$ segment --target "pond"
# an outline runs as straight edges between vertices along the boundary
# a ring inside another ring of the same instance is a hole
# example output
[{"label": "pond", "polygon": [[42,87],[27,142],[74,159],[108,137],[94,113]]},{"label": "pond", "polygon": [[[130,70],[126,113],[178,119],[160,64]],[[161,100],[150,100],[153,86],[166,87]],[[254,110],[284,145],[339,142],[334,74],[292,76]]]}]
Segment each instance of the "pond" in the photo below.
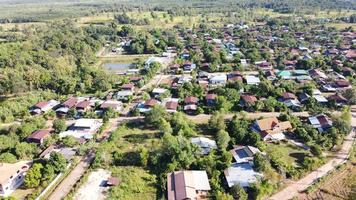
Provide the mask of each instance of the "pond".
[{"label": "pond", "polygon": [[134,65],[131,63],[106,63],[102,66],[105,66],[103,67],[109,70],[120,71],[125,71],[131,68]]}]

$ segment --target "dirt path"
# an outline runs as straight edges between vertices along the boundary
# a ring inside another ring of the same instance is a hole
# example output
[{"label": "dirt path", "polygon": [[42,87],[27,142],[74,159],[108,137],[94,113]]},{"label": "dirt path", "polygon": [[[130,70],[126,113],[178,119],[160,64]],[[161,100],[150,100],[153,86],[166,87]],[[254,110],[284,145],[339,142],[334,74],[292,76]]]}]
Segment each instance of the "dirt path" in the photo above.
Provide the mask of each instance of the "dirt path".
[{"label": "dirt path", "polygon": [[94,159],[95,155],[94,153],[91,153],[87,156],[81,161],[79,163],[70,173],[56,188],[53,192],[49,197],[48,199],[51,200],[60,200],[64,198],[69,193],[71,189],[84,173],[85,171],[89,166],[92,160]]},{"label": "dirt path", "polygon": [[337,166],[345,162],[348,158],[350,149],[353,145],[356,133],[355,131],[356,121],[353,116],[352,123],[353,129],[351,133],[345,138],[344,142],[340,151],[335,154],[333,159],[332,159],[322,166],[307,175],[303,178],[297,181],[292,181],[286,188],[279,192],[268,198],[270,200],[282,200],[280,199],[286,200],[291,199],[296,196],[302,192],[310,186],[317,180],[322,177],[326,175]]},{"label": "dirt path", "polygon": [[[246,118],[251,119],[257,119],[263,117],[277,117],[282,113],[276,112],[257,112],[255,113],[245,113]],[[191,120],[197,124],[199,124],[208,123],[209,119],[210,119],[211,115],[204,114],[200,114],[195,116],[187,115],[187,117],[190,121]],[[294,112],[293,115],[301,117],[307,117],[309,116],[308,112]],[[240,115],[237,113],[231,113],[225,115],[225,119],[231,119],[235,114],[238,116]],[[242,118],[242,115],[241,116]]]}]

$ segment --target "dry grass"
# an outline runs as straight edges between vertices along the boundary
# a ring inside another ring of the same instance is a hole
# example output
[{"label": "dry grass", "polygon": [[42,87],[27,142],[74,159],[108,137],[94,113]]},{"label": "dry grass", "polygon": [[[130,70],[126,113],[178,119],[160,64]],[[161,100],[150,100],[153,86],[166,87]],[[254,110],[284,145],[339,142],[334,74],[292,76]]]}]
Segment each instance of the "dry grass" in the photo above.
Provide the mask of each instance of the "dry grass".
[{"label": "dry grass", "polygon": [[333,174],[324,181],[318,189],[313,192],[309,194],[304,193],[299,196],[298,199],[303,200],[318,199],[339,200],[350,199],[354,199],[356,194],[356,170],[355,163],[348,163],[345,168]]}]

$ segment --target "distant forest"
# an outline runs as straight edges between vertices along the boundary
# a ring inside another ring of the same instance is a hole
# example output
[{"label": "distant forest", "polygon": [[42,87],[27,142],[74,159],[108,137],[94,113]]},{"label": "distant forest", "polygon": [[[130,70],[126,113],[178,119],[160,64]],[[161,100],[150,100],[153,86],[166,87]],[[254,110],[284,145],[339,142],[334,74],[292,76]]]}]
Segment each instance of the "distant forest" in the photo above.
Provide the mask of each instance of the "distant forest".
[{"label": "distant forest", "polygon": [[43,0],[0,0],[0,23],[21,22],[32,22],[65,17],[85,16],[99,12],[103,12],[132,11],[136,10],[143,11],[152,10],[161,11],[168,11],[172,14],[188,14],[193,10],[198,13],[217,12],[234,12],[240,9],[255,8],[262,8],[271,9],[276,12],[285,13],[311,13],[320,10],[356,10],[356,0],[190,0],[142,0],[138,1],[122,0],[118,1],[112,0],[55,0],[51,1]]}]

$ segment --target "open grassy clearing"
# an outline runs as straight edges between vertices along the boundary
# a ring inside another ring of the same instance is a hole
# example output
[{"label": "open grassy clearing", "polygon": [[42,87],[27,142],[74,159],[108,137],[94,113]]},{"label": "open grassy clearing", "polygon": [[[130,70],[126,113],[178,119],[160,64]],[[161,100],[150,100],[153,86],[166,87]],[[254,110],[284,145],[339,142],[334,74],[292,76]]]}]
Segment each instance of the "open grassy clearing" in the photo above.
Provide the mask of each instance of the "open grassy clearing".
[{"label": "open grassy clearing", "polygon": [[108,195],[108,199],[156,199],[157,188],[155,175],[150,173],[148,170],[138,164],[140,147],[144,147],[151,150],[160,147],[160,141],[159,136],[156,130],[151,130],[141,126],[141,123],[135,123],[122,126],[115,131],[111,137],[108,148],[113,152],[120,151],[123,157],[120,162],[113,165],[111,165],[107,168],[112,172],[112,175],[119,178],[121,182],[118,186],[111,188]]},{"label": "open grassy clearing", "polygon": [[308,151],[289,143],[280,142],[279,144],[268,143],[267,145],[266,152],[268,154],[278,156],[281,160],[281,161],[287,165],[297,166],[301,164],[306,155],[308,155]]}]

